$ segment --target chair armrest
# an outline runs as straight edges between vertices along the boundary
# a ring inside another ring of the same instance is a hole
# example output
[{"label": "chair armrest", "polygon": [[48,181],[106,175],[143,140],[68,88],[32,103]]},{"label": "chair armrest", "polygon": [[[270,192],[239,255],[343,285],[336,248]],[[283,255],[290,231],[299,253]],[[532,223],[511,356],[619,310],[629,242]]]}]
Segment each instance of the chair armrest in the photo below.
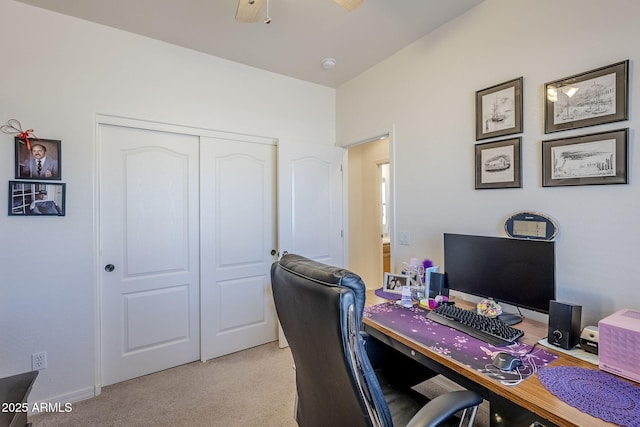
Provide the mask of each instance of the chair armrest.
[{"label": "chair armrest", "polygon": [[459,411],[477,406],[484,400],[478,393],[468,390],[462,391],[456,391],[443,394],[433,399],[417,412],[409,422],[406,427],[435,427],[445,420]]}]

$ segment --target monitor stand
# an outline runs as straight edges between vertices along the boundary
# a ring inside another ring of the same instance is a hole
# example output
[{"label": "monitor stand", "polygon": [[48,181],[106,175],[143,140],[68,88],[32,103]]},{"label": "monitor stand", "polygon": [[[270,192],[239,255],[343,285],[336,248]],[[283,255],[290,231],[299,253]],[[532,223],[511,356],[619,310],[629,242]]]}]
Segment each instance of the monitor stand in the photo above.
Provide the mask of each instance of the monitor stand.
[{"label": "monitor stand", "polygon": [[510,326],[517,324],[521,322],[522,322],[523,318],[521,315],[510,313],[503,313],[497,316],[497,318],[505,323]]}]

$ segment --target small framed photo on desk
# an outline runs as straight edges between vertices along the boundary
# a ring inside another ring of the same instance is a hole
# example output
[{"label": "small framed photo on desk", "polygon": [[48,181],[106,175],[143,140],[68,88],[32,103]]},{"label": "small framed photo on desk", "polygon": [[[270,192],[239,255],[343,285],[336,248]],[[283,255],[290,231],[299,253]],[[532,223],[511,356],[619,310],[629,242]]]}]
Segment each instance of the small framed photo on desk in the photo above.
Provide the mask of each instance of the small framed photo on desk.
[{"label": "small framed photo on desk", "polygon": [[400,294],[402,293],[402,287],[410,285],[409,276],[397,274],[385,273],[384,278],[383,291],[388,292]]}]

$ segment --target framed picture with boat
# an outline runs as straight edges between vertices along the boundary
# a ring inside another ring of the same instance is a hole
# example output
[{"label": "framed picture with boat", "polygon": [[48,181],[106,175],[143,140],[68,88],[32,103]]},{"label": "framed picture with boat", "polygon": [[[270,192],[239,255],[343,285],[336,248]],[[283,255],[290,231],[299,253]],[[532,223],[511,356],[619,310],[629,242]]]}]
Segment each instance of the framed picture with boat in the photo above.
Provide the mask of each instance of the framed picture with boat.
[{"label": "framed picture with boat", "polygon": [[628,77],[629,59],[614,64],[558,80],[545,84],[545,133],[549,133],[620,121],[628,119]]},{"label": "framed picture with boat", "polygon": [[517,137],[509,139],[491,142],[481,143],[475,145],[475,189],[481,189],[514,188],[522,188],[521,167],[521,137]]},{"label": "framed picture with boat", "polygon": [[629,128],[552,140],[542,141],[542,187],[603,184],[628,184],[628,140]]},{"label": "framed picture with boat", "polygon": [[523,129],[522,116],[523,118],[523,76],[482,90],[476,91],[476,140],[480,140],[513,134],[522,133]]}]

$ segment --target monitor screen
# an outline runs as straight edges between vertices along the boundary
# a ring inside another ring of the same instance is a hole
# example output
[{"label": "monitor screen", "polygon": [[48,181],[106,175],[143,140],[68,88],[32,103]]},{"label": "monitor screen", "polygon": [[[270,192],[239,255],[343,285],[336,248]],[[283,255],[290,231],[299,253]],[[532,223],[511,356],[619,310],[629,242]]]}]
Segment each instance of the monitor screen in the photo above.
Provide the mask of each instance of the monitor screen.
[{"label": "monitor screen", "polygon": [[448,285],[450,289],[485,298],[492,298],[496,301],[544,313],[549,312],[549,301],[555,299],[555,242],[547,241],[515,239],[444,233],[444,269],[446,273]]}]

